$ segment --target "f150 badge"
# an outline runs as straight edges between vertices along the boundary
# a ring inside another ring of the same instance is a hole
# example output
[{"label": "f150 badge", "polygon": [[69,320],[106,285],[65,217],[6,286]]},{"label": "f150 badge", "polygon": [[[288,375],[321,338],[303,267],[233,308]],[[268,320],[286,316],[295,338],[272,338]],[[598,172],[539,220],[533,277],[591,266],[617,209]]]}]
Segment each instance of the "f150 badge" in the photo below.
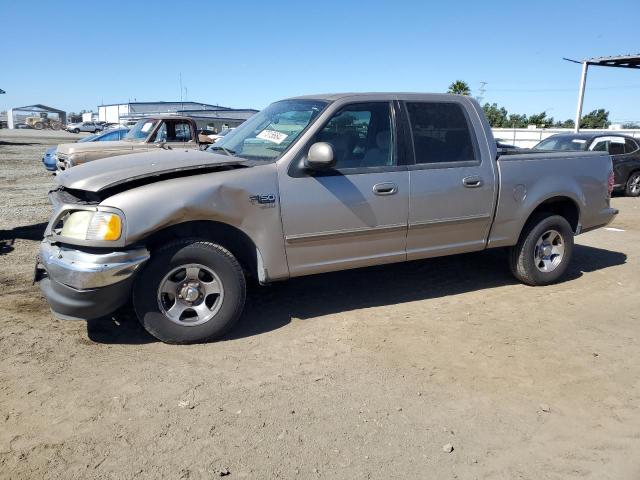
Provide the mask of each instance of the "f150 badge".
[{"label": "f150 badge", "polygon": [[253,195],[249,197],[249,199],[252,205],[260,205],[261,208],[270,208],[275,207],[276,198],[274,194],[260,194],[258,195]]}]

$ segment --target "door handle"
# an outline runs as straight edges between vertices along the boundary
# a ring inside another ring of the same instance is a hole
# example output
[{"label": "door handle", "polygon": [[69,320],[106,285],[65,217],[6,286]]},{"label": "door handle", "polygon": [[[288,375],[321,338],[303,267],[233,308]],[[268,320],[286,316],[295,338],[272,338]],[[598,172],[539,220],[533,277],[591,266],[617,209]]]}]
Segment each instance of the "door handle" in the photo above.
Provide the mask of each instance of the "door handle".
[{"label": "door handle", "polygon": [[398,189],[397,184],[390,182],[385,182],[381,183],[373,185],[373,193],[380,196],[391,195],[397,193]]},{"label": "door handle", "polygon": [[467,188],[476,188],[482,186],[482,181],[481,177],[477,176],[469,176],[464,178],[463,177],[462,183],[463,181],[463,185]]}]

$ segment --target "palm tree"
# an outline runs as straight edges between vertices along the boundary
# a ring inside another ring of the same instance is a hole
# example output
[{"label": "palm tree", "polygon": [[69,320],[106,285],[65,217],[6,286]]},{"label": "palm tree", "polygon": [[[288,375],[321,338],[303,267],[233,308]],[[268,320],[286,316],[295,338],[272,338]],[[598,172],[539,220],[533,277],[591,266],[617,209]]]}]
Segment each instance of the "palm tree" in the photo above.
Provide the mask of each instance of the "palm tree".
[{"label": "palm tree", "polygon": [[447,93],[453,94],[466,95],[470,95],[471,91],[469,85],[465,82],[461,80],[457,80],[450,85]]}]

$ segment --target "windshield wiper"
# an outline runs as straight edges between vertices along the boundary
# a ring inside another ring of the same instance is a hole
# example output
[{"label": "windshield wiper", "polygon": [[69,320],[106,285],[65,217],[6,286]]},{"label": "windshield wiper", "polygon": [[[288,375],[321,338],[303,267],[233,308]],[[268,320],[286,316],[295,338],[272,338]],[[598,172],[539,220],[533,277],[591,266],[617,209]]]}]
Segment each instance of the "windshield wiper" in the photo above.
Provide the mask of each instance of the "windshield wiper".
[{"label": "windshield wiper", "polygon": [[216,150],[223,150],[227,156],[234,156],[236,152],[234,150],[225,148],[226,147],[220,146],[212,146],[208,148],[213,151]]}]

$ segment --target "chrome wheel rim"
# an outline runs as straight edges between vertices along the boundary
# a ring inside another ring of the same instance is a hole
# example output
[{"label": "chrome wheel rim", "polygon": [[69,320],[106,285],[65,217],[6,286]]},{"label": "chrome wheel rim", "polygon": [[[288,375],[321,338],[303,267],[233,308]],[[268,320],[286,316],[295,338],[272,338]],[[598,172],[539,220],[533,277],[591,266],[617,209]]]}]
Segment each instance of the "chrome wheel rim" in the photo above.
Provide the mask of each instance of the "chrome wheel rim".
[{"label": "chrome wheel rim", "polygon": [[196,326],[206,323],[217,314],[221,307],[224,296],[223,285],[218,275],[210,268],[200,264],[186,264],[173,269],[163,278],[158,287],[157,298],[160,311],[171,321],[181,326]]},{"label": "chrome wheel rim", "polygon": [[536,243],[534,250],[534,262],[538,270],[545,273],[555,270],[561,263],[564,257],[565,249],[565,243],[561,234],[555,230],[548,230],[541,235]]},{"label": "chrome wheel rim", "polygon": [[640,192],[640,175],[637,175],[631,180],[630,185],[630,189],[631,193],[635,194],[639,192]]}]

